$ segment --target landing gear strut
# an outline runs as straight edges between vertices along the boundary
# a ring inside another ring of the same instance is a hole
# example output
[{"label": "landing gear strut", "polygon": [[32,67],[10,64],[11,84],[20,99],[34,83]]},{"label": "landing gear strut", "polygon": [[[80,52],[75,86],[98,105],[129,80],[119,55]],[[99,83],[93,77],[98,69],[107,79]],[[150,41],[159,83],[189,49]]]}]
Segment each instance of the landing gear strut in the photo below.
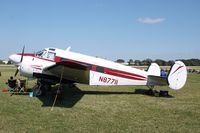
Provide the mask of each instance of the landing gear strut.
[{"label": "landing gear strut", "polygon": [[51,89],[51,85],[46,83],[42,80],[37,80],[37,84],[33,87],[33,92],[34,96],[40,96],[45,95],[46,91]]},{"label": "landing gear strut", "polygon": [[154,86],[152,85],[148,85],[147,87],[149,88],[148,93],[147,91],[148,95],[153,95],[154,96],[156,92],[156,91],[153,90]]}]

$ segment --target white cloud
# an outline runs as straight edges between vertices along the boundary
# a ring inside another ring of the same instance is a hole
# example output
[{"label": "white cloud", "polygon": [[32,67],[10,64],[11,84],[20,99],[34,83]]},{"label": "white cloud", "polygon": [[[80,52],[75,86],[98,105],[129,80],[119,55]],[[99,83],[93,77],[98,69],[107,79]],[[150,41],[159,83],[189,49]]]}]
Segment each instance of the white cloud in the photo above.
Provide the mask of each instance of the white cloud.
[{"label": "white cloud", "polygon": [[165,18],[151,18],[145,17],[147,18],[138,18],[137,21],[144,24],[157,24],[162,22],[166,20]]}]

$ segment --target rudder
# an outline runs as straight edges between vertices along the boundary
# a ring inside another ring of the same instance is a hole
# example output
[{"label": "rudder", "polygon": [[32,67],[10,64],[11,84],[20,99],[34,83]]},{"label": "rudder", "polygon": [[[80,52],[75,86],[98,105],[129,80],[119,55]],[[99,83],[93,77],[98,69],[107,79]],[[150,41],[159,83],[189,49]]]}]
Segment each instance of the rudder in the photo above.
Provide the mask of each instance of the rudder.
[{"label": "rudder", "polygon": [[180,89],[185,85],[187,78],[187,69],[185,65],[182,61],[176,61],[174,65],[172,66],[170,71],[168,75],[168,83],[170,88],[176,90]]}]

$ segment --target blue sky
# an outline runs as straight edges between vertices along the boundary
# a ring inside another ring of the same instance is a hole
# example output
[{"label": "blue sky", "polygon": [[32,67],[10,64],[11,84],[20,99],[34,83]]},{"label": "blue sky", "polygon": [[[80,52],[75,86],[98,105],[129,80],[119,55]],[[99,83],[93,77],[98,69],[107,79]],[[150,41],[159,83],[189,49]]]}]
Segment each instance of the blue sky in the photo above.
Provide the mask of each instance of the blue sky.
[{"label": "blue sky", "polygon": [[145,58],[171,60],[183,58],[187,59],[192,58],[200,58],[200,14],[200,0],[0,0],[0,44],[1,48],[0,59],[8,59],[8,56],[13,53],[20,52],[23,46],[26,45],[26,52],[32,52],[37,51],[46,47],[55,47],[64,49],[71,45],[71,51],[73,51],[89,55],[96,56],[113,60],[120,58],[127,60],[132,59],[147,59]]}]

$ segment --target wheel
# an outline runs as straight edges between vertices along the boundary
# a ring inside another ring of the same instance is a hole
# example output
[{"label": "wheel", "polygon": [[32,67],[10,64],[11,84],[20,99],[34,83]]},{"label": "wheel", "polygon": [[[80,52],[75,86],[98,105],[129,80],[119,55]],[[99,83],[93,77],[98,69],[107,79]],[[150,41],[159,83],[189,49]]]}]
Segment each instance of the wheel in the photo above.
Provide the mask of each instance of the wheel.
[{"label": "wheel", "polygon": [[155,85],[148,85],[147,87],[152,90],[153,90],[154,86]]},{"label": "wheel", "polygon": [[33,95],[36,96],[41,96],[42,95],[42,91],[40,86],[39,85],[35,85],[33,88]]},{"label": "wheel", "polygon": [[40,89],[36,89],[35,91],[34,89],[34,95],[37,96],[41,96],[42,95],[42,91]]}]

